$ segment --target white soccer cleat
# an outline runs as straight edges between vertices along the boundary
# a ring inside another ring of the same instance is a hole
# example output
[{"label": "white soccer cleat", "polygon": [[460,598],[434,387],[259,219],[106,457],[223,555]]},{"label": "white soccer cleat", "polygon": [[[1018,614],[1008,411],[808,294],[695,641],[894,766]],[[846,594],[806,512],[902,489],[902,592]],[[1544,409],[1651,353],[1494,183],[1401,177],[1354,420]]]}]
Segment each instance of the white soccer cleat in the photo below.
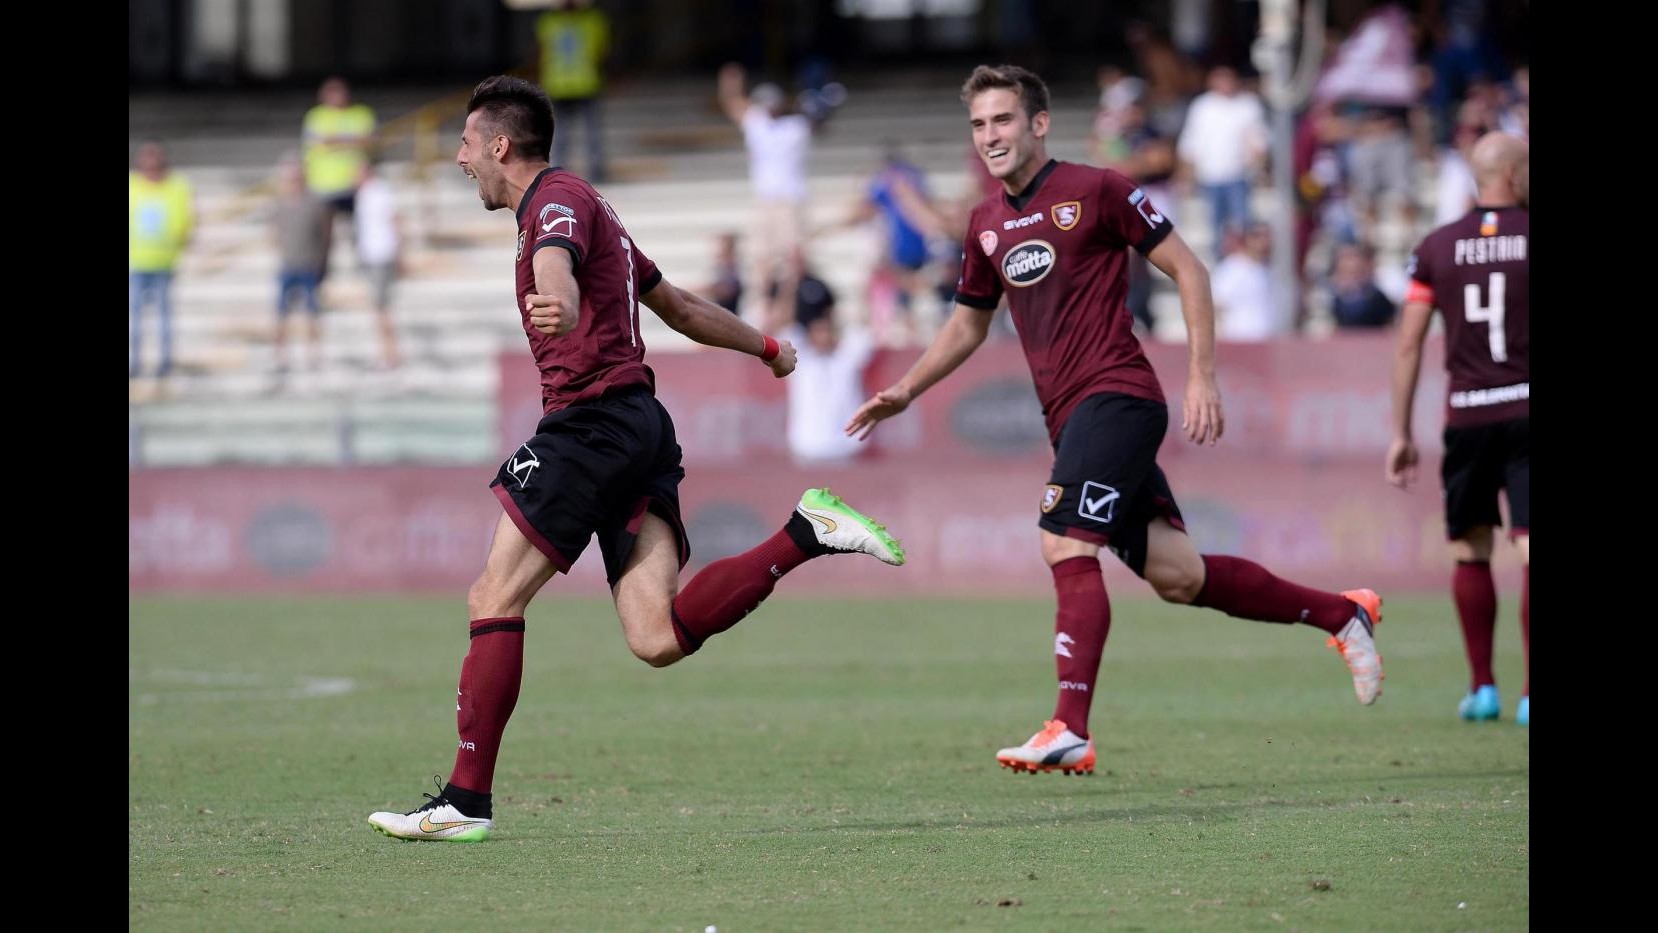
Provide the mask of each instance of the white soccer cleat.
[{"label": "white soccer cleat", "polygon": [[443,797],[425,794],[429,801],[421,807],[407,813],[375,812],[368,817],[370,824],[381,833],[404,840],[427,840],[461,842],[480,842],[487,838],[493,828],[492,819],[468,817]]},{"label": "white soccer cleat", "polygon": [[1048,720],[1042,730],[1021,746],[1000,749],[996,756],[1000,766],[1030,773],[1059,770],[1067,774],[1078,773],[1093,774],[1097,757],[1092,739],[1083,739],[1070,731],[1066,723],[1060,720]]},{"label": "white soccer cleat", "polygon": [[1341,593],[1358,607],[1355,615],[1341,631],[1327,640],[1327,645],[1338,649],[1352,673],[1355,692],[1359,702],[1365,705],[1373,704],[1382,691],[1383,671],[1382,660],[1374,641],[1374,626],[1381,621],[1381,597],[1372,590],[1360,589]]},{"label": "white soccer cleat", "polygon": [[795,510],[810,522],[818,542],[828,549],[838,552],[868,554],[890,565],[899,566],[905,562],[905,553],[900,543],[880,524],[854,509],[826,488],[806,490]]}]

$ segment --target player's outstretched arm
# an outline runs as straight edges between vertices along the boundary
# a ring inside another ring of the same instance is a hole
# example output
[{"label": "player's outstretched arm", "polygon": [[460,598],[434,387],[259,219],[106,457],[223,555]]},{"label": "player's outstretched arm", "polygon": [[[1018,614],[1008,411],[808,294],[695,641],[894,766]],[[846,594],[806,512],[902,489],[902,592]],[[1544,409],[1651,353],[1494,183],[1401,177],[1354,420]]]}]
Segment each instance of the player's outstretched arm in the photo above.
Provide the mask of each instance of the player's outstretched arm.
[{"label": "player's outstretched arm", "polygon": [[674,330],[703,345],[730,349],[758,357],[770,367],[776,377],[784,377],[794,370],[796,362],[796,349],[786,340],[775,340],[742,321],[740,317],[705,299],[675,286],[664,279],[640,298],[646,305]]},{"label": "player's outstretched arm", "polygon": [[1189,372],[1183,404],[1182,427],[1188,439],[1193,443],[1215,445],[1224,432],[1224,416],[1215,372],[1214,309],[1209,276],[1206,268],[1176,231],[1172,231],[1146,255],[1154,265],[1177,283],[1189,346]]},{"label": "player's outstretched arm", "polygon": [[745,72],[742,66],[736,63],[728,63],[720,69],[717,81],[717,89],[719,101],[722,111],[734,122],[741,125],[747,108],[747,100],[744,92]]},{"label": "player's outstretched arm", "polygon": [[1423,345],[1433,310],[1431,305],[1421,301],[1406,301],[1400,316],[1400,329],[1392,382],[1394,434],[1386,457],[1385,474],[1389,483],[1404,489],[1416,478],[1418,452],[1414,444],[1412,427],[1414,398],[1419,377]]},{"label": "player's outstretched arm", "polygon": [[904,410],[912,400],[953,371],[981,345],[987,336],[993,313],[957,303],[953,313],[923,355],[896,384],[879,392],[859,408],[845,428],[845,433],[865,440],[880,421]]}]

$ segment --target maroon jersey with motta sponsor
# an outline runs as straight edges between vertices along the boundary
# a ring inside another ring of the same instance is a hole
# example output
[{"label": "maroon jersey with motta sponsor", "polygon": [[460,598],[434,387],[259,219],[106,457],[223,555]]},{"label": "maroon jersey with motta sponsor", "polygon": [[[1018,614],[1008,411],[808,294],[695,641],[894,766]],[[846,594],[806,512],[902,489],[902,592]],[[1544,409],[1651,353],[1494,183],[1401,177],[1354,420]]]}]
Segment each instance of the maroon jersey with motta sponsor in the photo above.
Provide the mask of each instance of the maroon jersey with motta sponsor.
[{"label": "maroon jersey with motta sponsor", "polygon": [[[654,374],[643,362],[645,347],[639,331],[638,299],[662,280],[657,266],[632,241],[612,207],[585,180],[555,166],[541,172],[527,190],[517,212],[519,227],[516,261],[516,283],[519,309],[540,374],[545,414],[628,387],[643,386],[654,392]],[[534,252],[550,246],[569,250],[580,295],[579,322],[573,330],[559,338],[543,334],[534,328],[524,307],[526,297],[536,292],[533,264]]]},{"label": "maroon jersey with motta sponsor", "polygon": [[1164,403],[1159,382],[1132,330],[1133,318],[1127,307],[1129,248],[1148,253],[1173,230],[1171,222],[1154,207],[1136,182],[1115,171],[1050,160],[1017,197],[999,191],[976,206],[970,214],[956,302],[991,311],[1005,292],[1053,441],[1074,408],[1089,395],[1110,391]]},{"label": "maroon jersey with motta sponsor", "polygon": [[1446,363],[1448,371],[1447,426],[1458,427],[1529,417],[1529,211],[1518,207],[1491,208],[1475,207],[1467,216],[1432,231],[1410,257],[1407,301],[1429,303],[1443,314],[1446,336]]}]

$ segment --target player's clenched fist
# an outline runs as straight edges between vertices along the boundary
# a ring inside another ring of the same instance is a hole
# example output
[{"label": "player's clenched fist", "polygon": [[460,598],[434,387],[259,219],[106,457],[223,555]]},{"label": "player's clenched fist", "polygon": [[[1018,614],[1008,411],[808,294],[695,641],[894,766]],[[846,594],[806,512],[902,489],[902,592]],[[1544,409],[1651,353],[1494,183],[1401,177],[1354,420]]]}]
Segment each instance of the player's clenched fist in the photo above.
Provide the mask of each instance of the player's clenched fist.
[{"label": "player's clenched fist", "polygon": [[529,315],[531,325],[540,332],[552,336],[561,336],[571,331],[579,321],[579,308],[571,306],[558,296],[531,294],[525,298],[525,310]]}]

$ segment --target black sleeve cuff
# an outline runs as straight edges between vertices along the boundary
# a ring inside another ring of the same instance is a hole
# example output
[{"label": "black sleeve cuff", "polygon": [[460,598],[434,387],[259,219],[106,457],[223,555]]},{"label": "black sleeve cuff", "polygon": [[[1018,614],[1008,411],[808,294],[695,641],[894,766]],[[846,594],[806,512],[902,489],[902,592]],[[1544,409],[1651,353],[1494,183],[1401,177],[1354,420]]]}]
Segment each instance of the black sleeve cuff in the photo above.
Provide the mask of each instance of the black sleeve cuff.
[{"label": "black sleeve cuff", "polygon": [[581,248],[572,241],[561,237],[550,237],[536,241],[532,249],[532,256],[537,251],[546,246],[556,246],[568,250],[572,257],[572,269],[580,266],[583,258]]},{"label": "black sleeve cuff", "polygon": [[638,294],[642,296],[651,292],[663,279],[663,275],[658,267],[651,275],[641,282]]},{"label": "black sleeve cuff", "polygon": [[999,303],[998,299],[958,292],[953,296],[956,303],[984,311],[994,311]]},{"label": "black sleeve cuff", "polygon": [[1143,255],[1148,254],[1174,230],[1172,223],[1165,218],[1162,222],[1151,230],[1139,243],[1135,244],[1135,249]]}]

